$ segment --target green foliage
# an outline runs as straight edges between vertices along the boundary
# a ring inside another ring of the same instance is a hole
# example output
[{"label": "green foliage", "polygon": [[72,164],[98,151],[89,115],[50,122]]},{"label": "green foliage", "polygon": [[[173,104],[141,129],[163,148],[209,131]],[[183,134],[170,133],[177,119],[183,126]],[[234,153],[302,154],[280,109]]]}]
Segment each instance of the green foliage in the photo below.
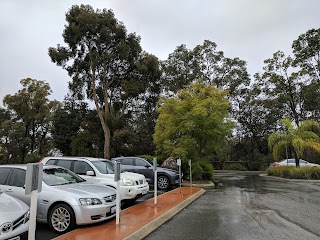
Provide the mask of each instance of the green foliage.
[{"label": "green foliage", "polygon": [[196,162],[192,163],[192,176],[194,180],[202,180],[203,168],[201,167],[199,162]]},{"label": "green foliage", "polygon": [[[201,161],[193,162],[192,163],[192,179],[197,180],[211,180],[213,179],[214,169],[212,164],[203,160],[199,160]],[[184,172],[186,172],[187,173],[186,178],[189,178],[190,170],[189,166],[187,166],[187,162],[185,161],[183,162],[183,166]]]},{"label": "green foliage", "polygon": [[155,129],[154,140],[157,146],[158,153],[183,159],[204,159],[207,153],[212,153],[221,146],[223,140],[231,131],[233,124],[227,120],[230,105],[226,97],[226,92],[209,85],[209,86],[204,85],[200,80],[185,89],[181,90],[175,98],[163,98],[160,103],[159,114]]},{"label": "green foliage", "polygon": [[204,161],[201,161],[199,162],[201,167],[203,171],[202,173],[202,177],[200,177],[204,180],[211,180],[213,179],[214,169],[212,164],[208,162]]},{"label": "green foliage", "polygon": [[245,171],[248,169],[246,168],[241,164],[239,163],[234,163],[228,164],[225,163],[223,166],[223,170],[228,170],[241,171]]},{"label": "green foliage", "polygon": [[[85,117],[88,113],[87,106],[85,103],[76,101],[73,99],[66,97],[66,99],[62,102],[62,106],[57,109],[54,114],[52,124],[52,136],[55,147],[60,150],[63,155],[67,156],[71,156],[72,151],[71,146],[72,139],[77,135],[80,130],[81,123]],[[99,124],[99,122],[96,123]]]},{"label": "green foliage", "polygon": [[25,163],[33,163],[40,162],[38,161],[42,158],[41,154],[40,156],[38,151],[35,151],[27,155],[25,159]]},{"label": "green foliage", "polygon": [[291,166],[280,166],[278,167],[271,167],[267,169],[267,171],[268,175],[280,177],[284,178],[297,179],[319,180],[320,180],[320,168],[318,167],[306,167],[298,168]]},{"label": "green foliage", "polygon": [[160,72],[158,64],[158,59],[154,56],[142,51],[140,44],[140,37],[133,33],[128,33],[123,23],[117,20],[112,10],[105,9],[96,11],[89,5],[74,5],[66,14],[67,23],[63,33],[63,39],[67,46],[63,46],[59,45],[55,48],[49,48],[49,55],[52,61],[68,71],[68,73],[72,78],[69,87],[74,96],[80,99],[86,98],[94,101],[96,109],[104,134],[104,158],[110,158],[111,154],[111,149],[112,123],[120,119],[126,114],[130,115],[132,110],[136,110],[136,105],[140,105],[151,106],[147,103],[146,96],[152,96],[156,98],[160,90],[159,83]]},{"label": "green foliage", "polygon": [[301,68],[300,75],[307,76],[310,80],[315,81],[320,81],[320,60],[319,56],[320,52],[320,29],[310,29],[305,33],[300,35],[297,40],[294,41],[292,45],[294,56],[295,54],[295,63],[294,61],[295,66],[299,66]]},{"label": "green foliage", "polygon": [[4,98],[3,102],[7,112],[1,114],[4,121],[1,122],[0,139],[4,139],[5,158],[8,158],[10,154],[14,160],[21,163],[25,163],[25,157],[31,152],[38,151],[40,155],[44,155],[51,149],[49,132],[51,125],[52,115],[59,103],[55,101],[49,101],[48,96],[52,93],[49,84],[39,80],[28,78],[20,81],[22,87],[18,92],[13,95],[8,94]]}]

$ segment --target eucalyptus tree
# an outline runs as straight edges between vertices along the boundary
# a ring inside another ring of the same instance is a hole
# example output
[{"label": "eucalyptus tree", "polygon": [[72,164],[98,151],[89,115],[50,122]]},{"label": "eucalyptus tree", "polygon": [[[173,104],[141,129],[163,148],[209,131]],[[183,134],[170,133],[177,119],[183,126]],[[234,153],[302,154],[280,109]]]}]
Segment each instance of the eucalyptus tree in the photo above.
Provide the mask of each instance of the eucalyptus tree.
[{"label": "eucalyptus tree", "polygon": [[311,118],[319,120],[320,118],[320,29],[310,29],[305,33],[301,34],[297,39],[293,41],[292,47],[294,56],[293,66],[297,67],[299,75],[304,81],[304,85],[302,87],[301,96],[304,103],[307,116]]},{"label": "eucalyptus tree", "polygon": [[294,40],[292,45],[293,51],[295,58],[294,65],[301,67],[301,75],[307,75],[310,80],[320,82],[320,28],[318,29],[309,29],[306,33],[299,35],[298,39]]},{"label": "eucalyptus tree", "polygon": [[277,131],[271,134],[268,139],[268,144],[269,148],[272,152],[274,159],[278,160],[282,153],[284,149],[288,148],[290,154],[291,152],[295,159],[297,168],[299,165],[299,158],[304,157],[306,149],[310,149],[320,154],[320,124],[313,120],[306,120],[302,122],[299,126],[292,124],[291,119],[284,119],[280,122],[285,126],[283,130]]},{"label": "eucalyptus tree", "polygon": [[7,94],[3,100],[4,105],[10,113],[11,119],[5,123],[7,133],[6,137],[10,138],[9,142],[16,138],[20,150],[19,157],[22,164],[27,154],[37,151],[41,155],[46,154],[50,147],[49,148],[48,142],[51,124],[52,115],[58,105],[58,101],[51,101],[47,98],[51,93],[51,89],[48,83],[43,81],[29,78],[20,80],[22,87],[18,92],[13,95]]},{"label": "eucalyptus tree", "polygon": [[63,38],[66,46],[57,45],[57,48],[49,47],[49,54],[53,62],[67,70],[69,75],[73,79],[69,84],[70,90],[80,98],[86,98],[93,100],[104,134],[104,158],[110,158],[110,154],[111,122],[121,118],[126,112],[130,111],[130,107],[146,90],[146,85],[150,84],[154,84],[153,79],[145,78],[143,70],[149,68],[157,67],[157,65],[145,64],[158,61],[156,57],[142,51],[140,44],[140,37],[133,33],[128,34],[124,24],[116,19],[112,10],[95,10],[89,5],[74,6],[65,14],[67,22],[63,34]]},{"label": "eucalyptus tree", "polygon": [[263,69],[264,70],[263,74],[255,74],[256,80],[256,86],[260,88],[260,97],[263,99],[267,99],[272,101],[276,101],[279,103],[272,108],[277,107],[281,108],[283,116],[280,118],[289,118],[293,120],[297,126],[300,122],[306,118],[304,104],[302,100],[301,93],[301,88],[303,85],[303,79],[300,78],[298,73],[293,70],[296,70],[292,68],[293,59],[289,56],[285,56],[283,52],[279,51],[274,53],[272,58],[264,61],[266,65]]},{"label": "eucalyptus tree", "polygon": [[78,101],[71,96],[67,95],[64,100],[57,109],[54,113],[52,120],[52,128],[51,130],[54,147],[60,150],[63,155],[70,156],[72,155],[72,148],[71,143],[73,138],[75,138],[78,132],[81,131],[81,123],[86,116],[88,112],[88,104],[82,101]]}]

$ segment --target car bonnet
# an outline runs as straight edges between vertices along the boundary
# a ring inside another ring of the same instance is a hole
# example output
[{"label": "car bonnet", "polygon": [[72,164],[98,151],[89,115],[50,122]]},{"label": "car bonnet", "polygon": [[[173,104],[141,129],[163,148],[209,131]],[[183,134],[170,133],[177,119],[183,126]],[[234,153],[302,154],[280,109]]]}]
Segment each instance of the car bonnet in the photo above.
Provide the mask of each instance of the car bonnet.
[{"label": "car bonnet", "polygon": [[135,181],[145,179],[144,175],[136,173],[131,172],[127,172],[125,171],[121,173],[121,177],[123,178],[127,178],[131,179]]},{"label": "car bonnet", "polygon": [[1,225],[6,222],[11,222],[24,215],[29,209],[29,207],[24,203],[23,202],[4,193],[0,193],[0,225]]},{"label": "car bonnet", "polygon": [[98,198],[104,198],[104,197],[116,194],[116,191],[112,188],[106,186],[94,184],[87,182],[84,182],[80,183],[75,183],[63,185],[58,185],[53,187],[57,190],[65,193],[62,193],[67,195],[70,194],[75,195],[79,197]]}]

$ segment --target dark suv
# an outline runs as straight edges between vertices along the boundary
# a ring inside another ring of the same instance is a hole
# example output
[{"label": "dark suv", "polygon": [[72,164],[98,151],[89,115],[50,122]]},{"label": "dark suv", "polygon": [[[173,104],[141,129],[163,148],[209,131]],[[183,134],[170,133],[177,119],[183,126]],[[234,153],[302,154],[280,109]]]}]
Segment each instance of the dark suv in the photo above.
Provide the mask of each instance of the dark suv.
[{"label": "dark suv", "polygon": [[[138,157],[119,157],[111,159],[114,161],[119,161],[121,164],[121,169],[124,171],[133,172],[143,174],[146,178],[146,179],[149,184],[153,184],[154,182],[154,170],[153,165],[149,163],[146,159]],[[176,185],[179,184],[179,172],[175,170],[167,168],[157,167],[158,185],[158,189],[163,190],[169,189],[172,185]]]}]

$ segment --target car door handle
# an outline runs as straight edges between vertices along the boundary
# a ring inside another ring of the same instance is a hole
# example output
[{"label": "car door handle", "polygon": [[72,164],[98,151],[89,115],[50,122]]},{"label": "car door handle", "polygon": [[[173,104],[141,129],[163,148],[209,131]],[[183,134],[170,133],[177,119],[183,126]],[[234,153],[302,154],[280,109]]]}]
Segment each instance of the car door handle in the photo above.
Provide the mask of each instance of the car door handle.
[{"label": "car door handle", "polygon": [[11,189],[6,189],[5,192],[13,192],[13,190]]}]

